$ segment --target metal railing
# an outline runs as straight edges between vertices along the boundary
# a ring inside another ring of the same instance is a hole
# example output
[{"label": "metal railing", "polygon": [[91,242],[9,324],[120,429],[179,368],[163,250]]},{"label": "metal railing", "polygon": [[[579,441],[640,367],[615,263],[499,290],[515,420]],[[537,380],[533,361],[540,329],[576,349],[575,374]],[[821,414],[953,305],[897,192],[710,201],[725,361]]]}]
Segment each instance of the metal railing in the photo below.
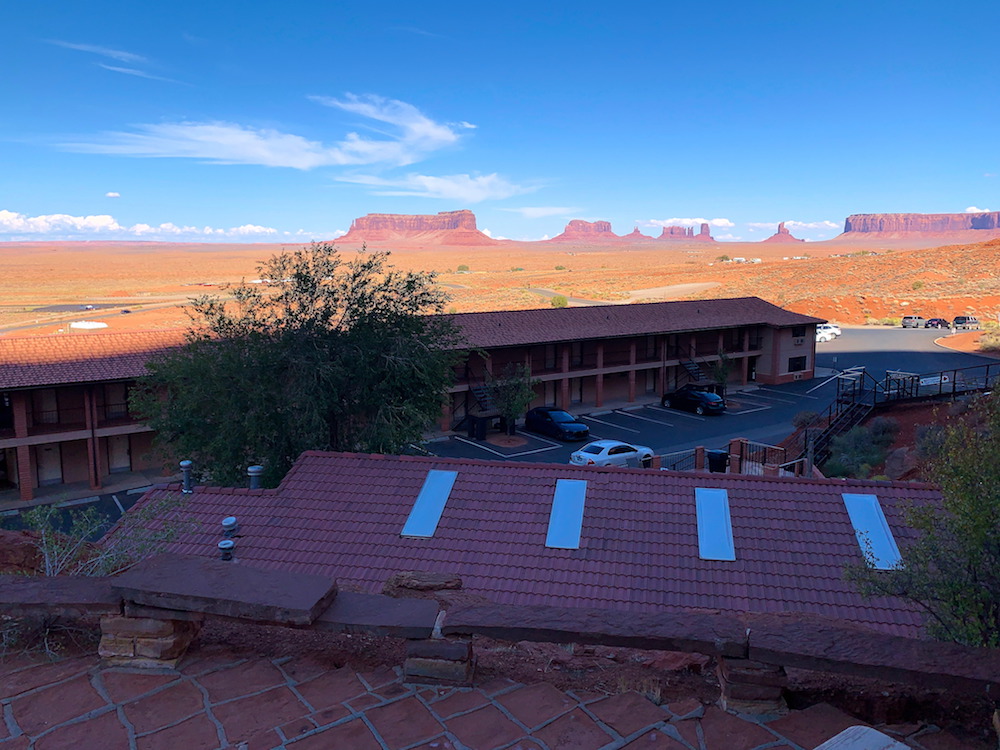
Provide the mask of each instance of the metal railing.
[{"label": "metal railing", "polygon": [[696,467],[695,449],[690,449],[664,454],[660,456],[661,466],[661,470],[686,471],[694,471]]}]

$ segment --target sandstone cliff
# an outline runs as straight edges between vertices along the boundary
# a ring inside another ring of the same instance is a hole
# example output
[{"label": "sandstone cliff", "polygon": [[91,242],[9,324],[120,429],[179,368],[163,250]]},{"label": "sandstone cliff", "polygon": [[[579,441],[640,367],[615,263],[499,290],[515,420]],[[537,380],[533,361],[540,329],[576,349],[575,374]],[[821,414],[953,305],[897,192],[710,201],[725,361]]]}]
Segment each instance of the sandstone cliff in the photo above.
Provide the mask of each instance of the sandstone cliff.
[{"label": "sandstone cliff", "polygon": [[662,240],[675,241],[715,242],[716,240],[710,235],[709,223],[701,223],[699,234],[694,234],[694,229],[681,226],[664,226],[658,239]]},{"label": "sandstone cliff", "polygon": [[849,235],[874,235],[903,238],[911,236],[944,236],[962,232],[981,231],[988,234],[983,239],[1000,235],[1000,211],[989,212],[950,214],[920,214],[908,213],[851,215],[846,219],[843,238]]},{"label": "sandstone cliff", "polygon": [[547,241],[553,242],[574,241],[597,242],[616,242],[622,239],[613,233],[610,222],[606,221],[589,222],[582,220],[571,220],[566,226],[562,233]]},{"label": "sandstone cliff", "polygon": [[768,243],[795,243],[804,242],[803,239],[796,238],[790,234],[789,230],[785,226],[784,222],[780,222],[778,226],[776,233],[770,237],[762,241]]},{"label": "sandstone cliff", "polygon": [[498,243],[478,230],[475,216],[470,210],[460,210],[428,215],[371,214],[355,219],[349,232],[339,239],[337,243],[387,242],[423,243],[441,245],[490,245]]}]

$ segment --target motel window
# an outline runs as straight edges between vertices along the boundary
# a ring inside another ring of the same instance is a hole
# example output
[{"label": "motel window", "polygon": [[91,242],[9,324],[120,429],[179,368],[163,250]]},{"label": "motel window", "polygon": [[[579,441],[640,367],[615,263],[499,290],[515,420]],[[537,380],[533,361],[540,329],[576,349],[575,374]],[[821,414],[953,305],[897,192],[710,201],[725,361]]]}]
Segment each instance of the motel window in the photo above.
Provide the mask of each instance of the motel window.
[{"label": "motel window", "polygon": [[570,353],[571,366],[578,367],[582,366],[583,362],[582,342],[573,342],[571,345],[571,355]]},{"label": "motel window", "polygon": [[552,370],[556,368],[557,352],[555,344],[549,344],[545,346],[544,353],[544,368],[548,370]]},{"label": "motel window", "polygon": [[791,357],[788,361],[788,372],[800,372],[805,370],[807,359],[804,355],[797,357]]},{"label": "motel window", "polygon": [[654,359],[657,355],[657,336],[646,336],[645,341],[645,355],[646,359]]},{"label": "motel window", "polygon": [[791,332],[793,338],[801,338],[806,336],[806,326],[798,326],[791,329],[793,330]]}]

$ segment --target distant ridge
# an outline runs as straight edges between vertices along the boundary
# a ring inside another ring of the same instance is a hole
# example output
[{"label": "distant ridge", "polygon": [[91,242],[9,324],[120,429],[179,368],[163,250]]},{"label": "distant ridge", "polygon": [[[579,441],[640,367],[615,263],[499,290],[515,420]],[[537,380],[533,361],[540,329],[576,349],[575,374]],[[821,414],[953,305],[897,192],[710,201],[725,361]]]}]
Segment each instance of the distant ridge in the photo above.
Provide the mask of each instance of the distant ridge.
[{"label": "distant ridge", "polygon": [[865,239],[876,238],[903,239],[925,237],[952,237],[980,241],[1000,236],[1000,211],[987,212],[944,214],[893,213],[883,214],[858,214],[849,216],[845,222],[844,232],[837,239]]}]

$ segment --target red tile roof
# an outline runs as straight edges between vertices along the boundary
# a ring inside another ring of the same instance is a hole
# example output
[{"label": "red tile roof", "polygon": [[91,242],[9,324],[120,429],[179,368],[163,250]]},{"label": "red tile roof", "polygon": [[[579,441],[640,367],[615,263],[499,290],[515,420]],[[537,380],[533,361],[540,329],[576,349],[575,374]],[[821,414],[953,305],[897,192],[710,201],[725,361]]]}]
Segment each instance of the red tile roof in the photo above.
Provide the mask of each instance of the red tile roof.
[{"label": "red tile roof", "polygon": [[145,374],[145,363],[158,352],[183,343],[183,331],[147,331],[112,333],[81,333],[26,337],[0,337],[0,389],[8,389],[130,379]]},{"label": "red tile roof", "polygon": [[[196,489],[192,502],[176,512],[181,519],[194,519],[198,526],[170,545],[171,552],[214,556],[223,517],[237,515],[241,530],[236,557],[253,566],[323,574],[337,579],[343,589],[378,592],[392,573],[408,570],[460,573],[467,589],[501,603],[654,611],[665,606],[763,612],[806,612],[840,618],[896,635],[919,635],[921,616],[894,599],[865,600],[843,580],[845,564],[862,558],[841,492],[876,493],[897,539],[906,539],[900,501],[939,502],[939,492],[926,485],[685,473],[507,462],[304,452],[278,490]],[[696,486],[728,490],[737,561],[723,562],[699,559],[694,493]],[[588,483],[580,549],[547,549],[545,539],[557,479],[585,479]],[[400,534],[429,469],[457,471],[457,478],[433,538],[402,538]],[[178,491],[176,487],[151,490],[139,505]]]},{"label": "red tile roof", "polygon": [[786,327],[820,323],[826,320],[792,312],[755,297],[580,307],[462,313],[449,316],[463,332],[466,346],[485,348],[571,341],[582,339],[656,334],[759,325]]}]

